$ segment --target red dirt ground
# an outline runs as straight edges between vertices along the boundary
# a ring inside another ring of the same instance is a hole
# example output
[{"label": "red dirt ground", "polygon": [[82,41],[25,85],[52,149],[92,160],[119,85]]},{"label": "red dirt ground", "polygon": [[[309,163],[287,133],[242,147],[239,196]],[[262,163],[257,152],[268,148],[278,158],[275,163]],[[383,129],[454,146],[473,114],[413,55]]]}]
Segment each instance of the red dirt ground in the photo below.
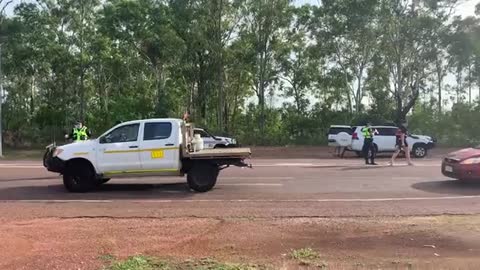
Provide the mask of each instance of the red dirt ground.
[{"label": "red dirt ground", "polygon": [[253,219],[149,219],[126,219],[86,218],[66,219],[50,218],[18,221],[2,218],[0,228],[0,269],[100,269],[106,263],[99,258],[106,254],[121,258],[137,254],[180,259],[209,257],[224,261],[261,263],[269,265],[274,269],[306,269],[288,255],[295,249],[310,247],[319,252],[321,262],[327,264],[330,269],[478,269],[480,250],[480,234],[478,226],[480,217],[426,217],[422,218],[356,219],[277,219],[273,220]]}]

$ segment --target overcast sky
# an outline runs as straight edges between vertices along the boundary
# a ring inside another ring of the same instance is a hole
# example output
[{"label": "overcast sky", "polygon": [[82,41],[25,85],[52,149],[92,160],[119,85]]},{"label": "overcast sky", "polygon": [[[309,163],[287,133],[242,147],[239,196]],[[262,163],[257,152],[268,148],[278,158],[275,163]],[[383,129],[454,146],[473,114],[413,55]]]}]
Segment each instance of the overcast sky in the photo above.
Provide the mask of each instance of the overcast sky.
[{"label": "overcast sky", "polygon": [[[459,6],[457,8],[456,13],[457,15],[461,15],[462,17],[469,16],[473,16],[475,11],[475,5],[479,2],[480,2],[479,0],[462,0],[459,2],[461,2]],[[319,5],[317,4],[321,1],[319,0],[295,0],[296,4],[299,5],[306,4],[306,3],[314,5]]]},{"label": "overcast sky", "polygon": [[[458,7],[456,11],[457,14],[462,16],[462,17],[474,15],[475,7],[475,5],[480,1],[478,0],[463,0],[459,6]],[[321,1],[319,0],[295,0],[295,5],[300,5],[308,3],[313,5],[317,5]],[[19,4],[17,3],[26,2],[34,2],[34,0],[14,0],[12,4],[7,8],[7,14],[12,14],[13,8],[15,5],[14,3]],[[7,1],[2,1],[5,2]]]}]

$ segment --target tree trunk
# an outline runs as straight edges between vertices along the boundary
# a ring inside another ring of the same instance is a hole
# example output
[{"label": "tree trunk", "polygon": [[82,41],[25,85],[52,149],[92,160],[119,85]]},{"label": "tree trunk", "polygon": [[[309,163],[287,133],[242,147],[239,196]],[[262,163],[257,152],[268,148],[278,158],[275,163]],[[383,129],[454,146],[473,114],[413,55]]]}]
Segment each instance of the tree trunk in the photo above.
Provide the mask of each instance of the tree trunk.
[{"label": "tree trunk", "polygon": [[468,77],[469,93],[469,105],[471,105],[472,99],[472,92],[471,85],[472,87],[471,78],[471,65],[469,62],[468,71]]},{"label": "tree trunk", "polygon": [[437,82],[438,92],[438,105],[439,113],[441,116],[442,112],[442,84],[443,76],[441,74],[441,70],[438,74]]},{"label": "tree trunk", "polygon": [[222,16],[223,0],[217,0],[217,30],[216,28],[217,34],[217,63],[218,67],[217,68],[217,75],[219,96],[218,105],[218,127],[219,131],[224,132],[224,120],[225,122],[224,115],[225,100],[224,91],[224,80],[223,78],[224,74],[222,44]]},{"label": "tree trunk", "polygon": [[33,117],[34,113],[35,106],[34,102],[35,94],[35,75],[32,75],[31,80],[31,93],[30,102],[30,116]]}]

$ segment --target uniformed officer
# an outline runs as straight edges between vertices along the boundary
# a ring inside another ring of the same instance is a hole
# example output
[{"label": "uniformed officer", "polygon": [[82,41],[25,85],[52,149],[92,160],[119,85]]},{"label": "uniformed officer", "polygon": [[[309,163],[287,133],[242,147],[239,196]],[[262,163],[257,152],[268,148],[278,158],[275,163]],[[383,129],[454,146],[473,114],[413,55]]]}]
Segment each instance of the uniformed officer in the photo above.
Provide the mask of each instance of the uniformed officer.
[{"label": "uniformed officer", "polygon": [[[375,131],[371,128],[371,124],[367,122],[367,126],[366,126],[361,129],[362,135],[363,133],[364,141],[362,151],[363,155],[365,159],[365,163],[368,165],[378,165],[374,162],[375,154],[375,147],[373,141],[373,137],[375,133]],[[370,163],[369,161],[370,158]]]},{"label": "uniformed officer", "polygon": [[67,139],[70,138],[74,141],[76,142],[85,141],[91,136],[91,133],[89,129],[85,126],[83,124],[81,121],[78,121],[75,125],[70,134],[65,135],[66,140]]}]

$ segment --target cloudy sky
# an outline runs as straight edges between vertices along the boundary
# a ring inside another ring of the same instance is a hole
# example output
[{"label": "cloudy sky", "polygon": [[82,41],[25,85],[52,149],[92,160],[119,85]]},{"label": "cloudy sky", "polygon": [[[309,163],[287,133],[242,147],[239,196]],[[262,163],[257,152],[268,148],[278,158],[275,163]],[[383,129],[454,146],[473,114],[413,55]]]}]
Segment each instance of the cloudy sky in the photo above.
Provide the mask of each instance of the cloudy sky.
[{"label": "cloudy sky", "polygon": [[[479,0],[460,0],[460,4],[457,8],[456,12],[458,15],[465,16],[470,16],[474,15],[475,9],[475,5],[480,2]],[[313,5],[317,5],[321,1],[319,0],[295,0],[296,4],[300,5],[308,3]]]}]

